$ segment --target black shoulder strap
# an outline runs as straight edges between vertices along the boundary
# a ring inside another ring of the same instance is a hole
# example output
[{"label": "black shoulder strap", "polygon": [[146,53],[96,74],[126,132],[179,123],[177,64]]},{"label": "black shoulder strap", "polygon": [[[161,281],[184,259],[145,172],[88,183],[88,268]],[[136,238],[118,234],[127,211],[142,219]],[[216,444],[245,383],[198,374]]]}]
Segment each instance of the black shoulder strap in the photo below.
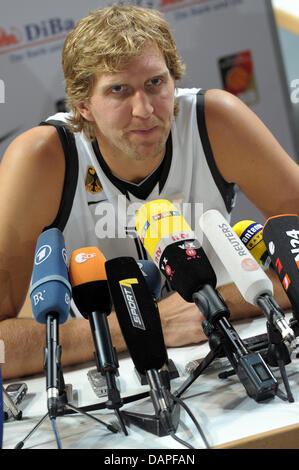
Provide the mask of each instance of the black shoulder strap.
[{"label": "black shoulder strap", "polygon": [[215,161],[212,149],[210,143],[206,126],[205,113],[205,96],[206,90],[200,90],[197,94],[197,121],[199,133],[206,158],[209,168],[214,179],[215,183],[219,190],[225,203],[226,209],[230,213],[234,205],[235,197],[235,183],[229,183],[224,179],[219,171]]},{"label": "black shoulder strap", "polygon": [[40,122],[40,125],[51,125],[55,127],[58,133],[64,152],[66,165],[64,183],[62,196],[59,209],[56,217],[52,224],[44,229],[44,230],[55,227],[63,231],[68,220],[72,207],[78,180],[78,168],[79,170],[78,155],[74,135],[66,128],[63,122],[54,120]]}]

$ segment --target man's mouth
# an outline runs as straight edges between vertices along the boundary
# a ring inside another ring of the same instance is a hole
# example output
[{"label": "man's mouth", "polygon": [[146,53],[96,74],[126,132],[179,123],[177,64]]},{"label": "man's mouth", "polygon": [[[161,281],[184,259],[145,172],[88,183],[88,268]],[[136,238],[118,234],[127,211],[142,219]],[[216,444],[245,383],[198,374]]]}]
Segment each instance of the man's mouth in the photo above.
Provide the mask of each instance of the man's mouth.
[{"label": "man's mouth", "polygon": [[135,129],[131,130],[130,132],[134,134],[139,135],[145,136],[153,134],[158,128],[158,126],[154,126],[154,127],[147,128]]}]

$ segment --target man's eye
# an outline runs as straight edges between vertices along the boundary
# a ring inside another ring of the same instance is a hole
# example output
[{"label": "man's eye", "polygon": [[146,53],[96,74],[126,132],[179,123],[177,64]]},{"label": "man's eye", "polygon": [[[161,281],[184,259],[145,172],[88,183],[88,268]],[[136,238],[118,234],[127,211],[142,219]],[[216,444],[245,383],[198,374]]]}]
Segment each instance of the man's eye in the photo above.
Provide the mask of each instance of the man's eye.
[{"label": "man's eye", "polygon": [[117,94],[125,91],[125,86],[121,85],[120,85],[113,87],[111,91],[113,91],[111,92]]},{"label": "man's eye", "polygon": [[154,78],[148,81],[150,82],[146,83],[150,86],[157,86],[161,84],[162,82],[163,81],[159,78]]}]

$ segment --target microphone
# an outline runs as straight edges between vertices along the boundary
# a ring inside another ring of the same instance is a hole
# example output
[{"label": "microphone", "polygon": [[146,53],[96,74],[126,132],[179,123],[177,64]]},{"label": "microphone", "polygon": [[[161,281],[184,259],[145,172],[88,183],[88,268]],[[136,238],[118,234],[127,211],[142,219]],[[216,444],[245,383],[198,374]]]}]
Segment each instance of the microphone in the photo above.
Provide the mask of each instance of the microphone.
[{"label": "microphone", "polygon": [[299,232],[299,217],[295,214],[283,214],[275,216],[269,218],[266,222],[263,229],[263,238],[274,269],[277,274],[282,285],[292,305],[294,315],[297,321],[299,320]]},{"label": "microphone", "polygon": [[44,352],[44,365],[46,372],[47,404],[50,418],[56,418],[58,409],[59,389],[60,379],[61,347],[59,344],[58,325],[67,321],[70,308],[71,296],[71,286],[69,282],[67,266],[66,264],[67,260],[64,238],[60,230],[56,228],[52,228],[43,232],[38,238],[36,246],[30,292],[33,315],[36,321],[42,324],[46,324],[46,346]]},{"label": "microphone", "polygon": [[232,227],[235,232],[241,240],[248,250],[258,263],[261,267],[262,266],[267,270],[271,265],[271,260],[268,254],[268,252],[262,236],[263,226],[262,224],[249,220],[243,220],[238,222]]},{"label": "microphone", "polygon": [[286,346],[292,351],[296,346],[295,334],[288,324],[285,318],[284,312],[276,301],[273,294],[273,286],[271,281],[245,246],[220,212],[216,210],[210,210],[201,215],[200,221],[200,225],[214,250],[228,271],[233,281],[246,301],[261,308],[270,323],[279,331]]},{"label": "microphone", "polygon": [[116,383],[115,376],[118,372],[119,366],[115,350],[112,343],[107,317],[111,312],[112,308],[112,304],[107,281],[105,269],[105,259],[103,255],[97,247],[84,247],[73,252],[71,256],[69,269],[70,279],[73,291],[73,298],[78,309],[84,318],[89,320],[95,348],[95,359],[98,371],[106,378],[108,391],[108,401],[106,404],[107,408],[118,410],[122,405],[122,401]]},{"label": "microphone", "polygon": [[258,353],[250,353],[245,346],[238,334],[229,321],[230,313],[224,301],[216,289],[217,280],[216,275],[207,257],[190,227],[173,204],[165,200],[157,200],[142,205],[136,215],[136,227],[138,235],[157,266],[165,275],[173,288],[188,302],[194,302],[201,311],[206,320],[203,324],[206,335],[210,337],[210,347],[214,347],[211,340],[218,340],[217,348],[223,347],[237,374],[249,395],[258,401],[273,397],[277,389],[277,382],[262,358]]},{"label": "microphone", "polygon": [[155,300],[158,300],[161,294],[162,286],[162,282],[161,275],[159,270],[153,262],[148,260],[136,260],[137,264],[141,271],[146,281],[150,291],[152,294]]},{"label": "microphone", "polygon": [[115,310],[122,333],[133,362],[138,373],[146,376],[150,389],[150,394],[155,412],[154,416],[126,411],[124,413],[128,420],[152,433],[160,436],[169,434],[175,431],[178,425],[179,417],[179,407],[174,407],[169,394],[170,382],[167,364],[168,359],[157,305],[153,298],[146,281],[135,259],[128,257],[120,257],[106,261],[105,265],[109,287]]}]

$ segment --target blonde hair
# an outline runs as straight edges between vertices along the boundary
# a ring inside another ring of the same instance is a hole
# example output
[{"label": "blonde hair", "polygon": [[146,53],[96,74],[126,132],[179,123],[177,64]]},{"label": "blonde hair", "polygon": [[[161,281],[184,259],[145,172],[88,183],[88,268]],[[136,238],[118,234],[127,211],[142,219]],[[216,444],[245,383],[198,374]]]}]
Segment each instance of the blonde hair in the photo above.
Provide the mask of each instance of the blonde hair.
[{"label": "blonde hair", "polygon": [[94,130],[93,123],[85,120],[76,108],[79,103],[87,102],[91,95],[95,77],[102,72],[118,72],[124,70],[130,63],[142,50],[146,43],[150,41],[157,45],[163,56],[170,73],[175,80],[181,80],[185,69],[178,54],[177,48],[169,27],[158,11],[130,5],[123,5],[119,6],[113,5],[90,13],[87,17],[80,20],[66,38],[63,49],[62,62],[64,73],[67,105],[74,115],[69,122],[70,129],[74,132],[79,132],[83,130],[89,141],[94,139]]}]

